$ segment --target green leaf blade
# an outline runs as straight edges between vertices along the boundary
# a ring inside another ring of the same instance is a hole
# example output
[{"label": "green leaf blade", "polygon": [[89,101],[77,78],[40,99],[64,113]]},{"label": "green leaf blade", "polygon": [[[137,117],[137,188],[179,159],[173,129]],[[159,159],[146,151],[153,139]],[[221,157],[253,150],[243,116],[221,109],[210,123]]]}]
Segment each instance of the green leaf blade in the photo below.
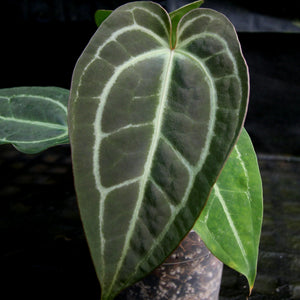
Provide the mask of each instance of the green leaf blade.
[{"label": "green leaf blade", "polygon": [[67,110],[67,106],[69,94],[68,90],[55,87],[17,87],[19,88],[0,89],[0,144],[9,143],[14,145],[19,151],[30,154],[40,152],[48,148],[56,145],[68,143]]},{"label": "green leaf blade", "polygon": [[174,11],[170,12],[170,17],[172,25],[172,48],[174,48],[176,44],[177,26],[183,16],[193,9],[199,8],[204,2],[205,1],[199,0],[201,1],[196,1],[188,4]]},{"label": "green leaf blade", "polygon": [[[146,275],[161,263],[177,246],[193,225],[204,205],[211,189],[238,135],[243,122],[248,99],[247,91],[242,97],[242,86],[233,87],[239,98],[232,108],[227,102],[223,113],[218,107],[226,100],[216,88],[217,79],[212,76],[207,64],[185,47],[189,44],[184,41],[175,49],[170,49],[171,22],[168,15],[159,5],[149,2],[127,3],[113,12],[101,25],[79,60],[74,71],[69,108],[69,123],[76,191],[84,227],[102,291],[102,299],[111,299],[123,289]],[[239,45],[235,36],[234,48],[238,50],[231,59],[240,59]],[[247,69],[244,63],[243,74],[247,79]],[[186,24],[183,17],[181,24]]]},{"label": "green leaf blade", "polygon": [[213,254],[230,267],[243,274],[247,277],[251,291],[253,287],[256,274],[256,269],[263,211],[262,204],[262,185],[256,157],[251,141],[245,130],[243,130],[237,144],[234,148],[217,182],[214,187],[207,204],[194,227]]},{"label": "green leaf blade", "polygon": [[94,15],[96,25],[97,25],[98,28],[102,23],[112,12],[111,10],[97,10],[95,13],[95,17]]}]

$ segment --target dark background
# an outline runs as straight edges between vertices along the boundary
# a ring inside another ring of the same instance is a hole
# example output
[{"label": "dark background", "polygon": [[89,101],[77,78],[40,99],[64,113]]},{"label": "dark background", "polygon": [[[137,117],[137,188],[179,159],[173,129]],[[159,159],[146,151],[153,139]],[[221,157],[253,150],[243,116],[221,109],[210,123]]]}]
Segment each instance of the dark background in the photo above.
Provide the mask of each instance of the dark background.
[{"label": "dark background", "polygon": [[[251,299],[300,299],[300,237],[299,208],[300,122],[299,114],[300,76],[300,16],[299,1],[282,1],[279,5],[270,0],[256,1],[225,1],[207,0],[203,6],[216,9],[226,14],[235,25],[250,72],[251,88],[249,110],[245,125],[252,139],[259,158],[265,189],[265,215],[257,282]],[[15,299],[27,296],[31,299],[99,299],[98,286],[82,231],[77,209],[73,186],[69,147],[56,147],[38,155],[21,155],[9,146],[0,146],[0,166],[1,170],[0,197],[1,202],[0,221],[1,244],[0,271],[6,279],[0,285],[0,299]],[[93,19],[94,12],[98,9],[112,9],[129,1],[37,0],[1,0],[0,25],[1,38],[0,73],[0,88],[20,86],[59,86],[69,89],[73,69],[76,61],[96,29]],[[246,280],[225,267],[221,292],[221,299],[245,299],[247,292]],[[190,1],[156,1],[170,11]],[[9,293],[10,297],[3,298],[1,293]]]},{"label": "dark background", "polygon": [[[300,12],[299,1],[284,0],[279,6],[272,1],[259,1],[259,5],[254,1],[225,1],[207,0],[203,7],[211,7],[226,14],[234,24],[237,29],[244,54],[250,68],[251,89],[249,111],[246,126],[254,141],[257,151],[268,153],[277,153],[299,155],[300,149],[300,141],[299,137],[300,123],[298,116],[300,112],[299,97],[299,60],[300,46],[299,39],[300,27],[293,24],[300,24]],[[0,88],[17,86],[50,85],[69,88],[73,69],[79,56],[96,29],[93,19],[94,13],[98,8],[113,9],[127,1],[123,1],[43,0],[30,1],[20,0],[2,0],[1,23],[1,55],[0,59],[1,71]],[[167,7],[176,7],[187,3],[189,1],[156,1]]]}]

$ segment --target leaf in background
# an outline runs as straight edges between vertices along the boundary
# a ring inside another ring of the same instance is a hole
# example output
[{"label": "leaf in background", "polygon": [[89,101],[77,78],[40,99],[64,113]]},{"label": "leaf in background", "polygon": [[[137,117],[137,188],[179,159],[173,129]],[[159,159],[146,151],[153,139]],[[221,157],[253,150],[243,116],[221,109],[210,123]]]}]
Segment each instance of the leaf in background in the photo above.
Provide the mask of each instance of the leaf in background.
[{"label": "leaf in background", "polygon": [[95,17],[94,15],[96,25],[97,25],[98,28],[101,24],[112,12],[111,10],[97,10],[95,13]]},{"label": "leaf in background", "polygon": [[170,48],[171,20],[163,8],[152,2],[127,3],[113,12],[100,26],[78,61],[74,71],[69,106],[69,126],[75,184],[80,211],[93,260],[101,285],[103,299],[113,299],[116,294],[144,276],[160,264],[177,246],[194,224],[226,159],[235,143],[243,124],[248,100],[248,70],[240,50],[240,46],[233,26],[224,16],[212,10],[196,9],[185,15],[178,25],[178,41],[175,49]]},{"label": "leaf in background", "polygon": [[245,129],[244,129],[216,183],[209,198],[208,202],[195,225],[194,229],[201,237],[206,245],[215,256],[230,267],[243,274],[247,277],[251,291],[253,286],[256,274],[256,270],[263,211],[262,194],[262,186],[260,174],[255,153],[250,139]]},{"label": "leaf in background", "polygon": [[69,91],[58,87],[17,87],[17,88],[0,89],[0,144],[11,143],[20,151],[28,154],[37,153],[55,145],[64,144],[69,142],[68,136],[67,117],[67,107]]},{"label": "leaf in background", "polygon": [[198,8],[202,5],[204,1],[202,0],[198,1],[196,1],[188,4],[176,10],[169,13],[170,19],[171,19],[172,29],[172,48],[174,48],[176,43],[176,39],[177,27],[179,22],[184,15],[193,9]]}]

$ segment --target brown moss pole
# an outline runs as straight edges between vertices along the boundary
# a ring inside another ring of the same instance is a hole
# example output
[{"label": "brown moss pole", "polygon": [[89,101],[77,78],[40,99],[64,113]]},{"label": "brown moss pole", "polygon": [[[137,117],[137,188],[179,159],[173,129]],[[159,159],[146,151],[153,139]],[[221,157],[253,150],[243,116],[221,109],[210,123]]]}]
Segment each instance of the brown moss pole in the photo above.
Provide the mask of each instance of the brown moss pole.
[{"label": "brown moss pole", "polygon": [[142,280],[138,282],[121,293],[116,299],[131,300],[217,300],[218,298],[221,280],[223,265],[218,259],[211,254],[199,236],[192,230],[178,247],[166,261],[149,275]]}]

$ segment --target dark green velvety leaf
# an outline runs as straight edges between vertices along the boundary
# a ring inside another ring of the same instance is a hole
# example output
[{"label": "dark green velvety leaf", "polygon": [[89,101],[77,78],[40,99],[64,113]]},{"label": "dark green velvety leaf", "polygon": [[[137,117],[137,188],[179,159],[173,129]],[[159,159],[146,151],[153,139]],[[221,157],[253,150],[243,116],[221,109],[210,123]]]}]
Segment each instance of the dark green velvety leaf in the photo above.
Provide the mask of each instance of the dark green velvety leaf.
[{"label": "dark green velvety leaf", "polygon": [[69,125],[75,183],[81,215],[93,260],[102,289],[102,299],[112,299],[123,289],[143,277],[161,263],[174,250],[196,221],[223,166],[242,128],[248,100],[248,73],[233,26],[224,16],[212,10],[196,9],[189,12],[179,22],[176,49],[170,48],[171,26],[170,16],[159,5],[152,2],[127,3],[113,12],[100,26],[78,61],[73,74],[69,111]]},{"label": "dark green velvety leaf", "polygon": [[200,0],[202,1],[196,1],[188,4],[172,12],[170,12],[169,16],[170,16],[172,27],[172,46],[174,49],[176,42],[176,37],[177,27],[179,22],[183,16],[193,9],[198,8],[202,5],[204,1]]},{"label": "dark green velvety leaf", "polygon": [[230,267],[243,274],[247,277],[251,291],[255,280],[258,255],[258,249],[261,230],[263,209],[262,186],[260,174],[254,149],[246,130],[243,130],[237,144],[234,148],[212,191],[207,204],[204,209],[194,227],[195,231],[199,234],[207,246],[215,256]]},{"label": "dark green velvety leaf", "polygon": [[110,10],[97,10],[95,13],[95,22],[98,28],[101,24],[112,12],[111,10]]},{"label": "dark green velvety leaf", "polygon": [[19,151],[26,153],[37,153],[55,145],[64,144],[69,142],[67,120],[67,110],[69,91],[58,87],[17,87],[17,88],[0,89],[0,144],[9,143],[13,144]]}]

